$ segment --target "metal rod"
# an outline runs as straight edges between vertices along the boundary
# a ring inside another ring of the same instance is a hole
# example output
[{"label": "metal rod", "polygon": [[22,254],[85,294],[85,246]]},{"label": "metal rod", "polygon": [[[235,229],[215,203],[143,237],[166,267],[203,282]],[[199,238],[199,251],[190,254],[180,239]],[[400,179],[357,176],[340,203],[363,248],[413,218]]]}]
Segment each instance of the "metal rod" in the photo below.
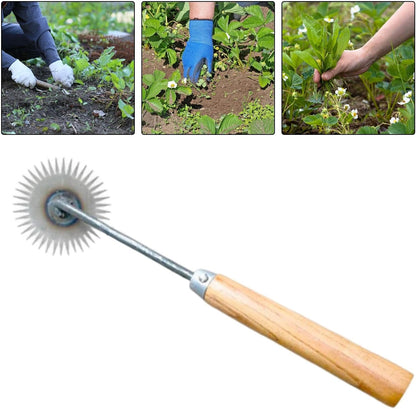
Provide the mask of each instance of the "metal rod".
[{"label": "metal rod", "polygon": [[85,213],[81,210],[61,199],[56,199],[53,204],[61,210],[68,213],[91,226],[99,230],[105,234],[133,249],[137,251],[186,279],[190,280],[193,276],[193,272],[160,254],[137,241],[127,236],[99,220]]}]

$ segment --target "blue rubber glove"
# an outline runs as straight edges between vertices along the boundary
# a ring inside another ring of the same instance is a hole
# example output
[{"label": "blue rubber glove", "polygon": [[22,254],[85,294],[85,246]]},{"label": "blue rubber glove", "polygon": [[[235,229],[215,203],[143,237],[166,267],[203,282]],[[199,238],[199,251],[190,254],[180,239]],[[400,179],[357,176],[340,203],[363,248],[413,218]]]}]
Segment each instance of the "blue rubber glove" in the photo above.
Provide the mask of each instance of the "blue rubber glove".
[{"label": "blue rubber glove", "polygon": [[202,65],[205,63],[208,68],[208,72],[212,72],[213,52],[213,44],[212,40],[213,26],[213,20],[190,20],[189,27],[190,37],[185,48],[182,58],[184,73],[184,78],[188,78],[195,83],[199,77]]}]

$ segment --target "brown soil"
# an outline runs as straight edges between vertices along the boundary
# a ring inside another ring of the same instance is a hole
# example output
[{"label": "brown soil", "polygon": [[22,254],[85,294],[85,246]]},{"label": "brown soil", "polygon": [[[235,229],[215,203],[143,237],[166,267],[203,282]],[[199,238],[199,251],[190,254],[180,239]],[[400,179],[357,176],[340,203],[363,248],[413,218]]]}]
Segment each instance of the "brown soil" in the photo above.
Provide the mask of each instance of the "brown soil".
[{"label": "brown soil", "polygon": [[119,38],[115,37],[98,35],[90,33],[85,34],[79,34],[78,38],[85,50],[88,51],[90,61],[97,59],[106,48],[113,46],[116,53],[115,54],[114,58],[124,59],[126,64],[134,60],[134,35]]},{"label": "brown soil", "polygon": [[[189,96],[178,96],[175,109],[170,109],[163,118],[158,114],[152,114],[144,110],[142,114],[142,134],[150,134],[156,131],[162,134],[168,134],[189,133],[181,126],[182,120],[178,115],[178,110],[187,104],[190,113],[199,112],[203,115],[208,115],[217,121],[224,115],[230,113],[239,114],[243,109],[246,103],[258,99],[262,105],[274,105],[275,92],[273,82],[263,90],[258,83],[259,72],[245,68],[239,69],[233,68],[223,72],[219,71],[215,72],[209,84],[204,88],[193,87],[193,93]],[[169,78],[172,73],[178,69],[182,72],[182,66],[179,62],[181,53],[186,46],[182,41],[174,45],[178,55],[178,62],[172,67],[167,65],[167,61],[158,58],[152,49],[142,48],[142,75],[153,73],[156,69],[165,72],[165,78]],[[263,13],[267,13],[268,7],[262,7]],[[274,29],[274,22],[267,24]]]}]

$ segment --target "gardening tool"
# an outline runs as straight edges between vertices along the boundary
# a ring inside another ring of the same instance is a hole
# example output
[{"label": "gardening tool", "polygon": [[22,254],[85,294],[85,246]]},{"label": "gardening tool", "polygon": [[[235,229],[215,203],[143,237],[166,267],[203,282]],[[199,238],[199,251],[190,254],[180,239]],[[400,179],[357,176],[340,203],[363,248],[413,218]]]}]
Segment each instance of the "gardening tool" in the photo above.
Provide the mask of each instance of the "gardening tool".
[{"label": "gardening tool", "polygon": [[403,395],[413,376],[410,372],[330,331],[294,312],[224,276],[215,274],[206,270],[191,271],[111,227],[104,222],[108,212],[108,198],[97,177],[85,167],[69,162],[54,160],[33,168],[19,185],[16,204],[18,217],[25,234],[42,248],[53,253],[81,249],[92,240],[96,229],[141,253],[186,279],[190,281],[190,288],[209,304],[245,325],[296,353],[384,403],[394,407]]},{"label": "gardening tool", "polygon": [[36,81],[36,85],[39,87],[46,88],[57,89],[61,89],[58,86],[42,81],[38,79]]}]

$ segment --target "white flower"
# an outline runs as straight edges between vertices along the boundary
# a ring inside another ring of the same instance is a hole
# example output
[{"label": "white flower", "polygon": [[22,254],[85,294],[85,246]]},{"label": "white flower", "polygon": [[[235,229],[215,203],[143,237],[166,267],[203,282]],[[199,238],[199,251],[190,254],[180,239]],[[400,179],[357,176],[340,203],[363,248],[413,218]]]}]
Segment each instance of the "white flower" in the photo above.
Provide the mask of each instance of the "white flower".
[{"label": "white flower", "polygon": [[187,82],[187,78],[186,77],[182,79],[182,81],[185,85]]},{"label": "white flower", "polygon": [[336,95],[340,97],[345,95],[347,90],[344,88],[338,87],[338,88],[335,92]]},{"label": "white flower", "polygon": [[288,77],[284,72],[282,75],[282,77],[283,81],[287,81]]},{"label": "white flower", "polygon": [[352,115],[354,119],[358,119],[358,111],[357,109],[353,109],[352,111],[351,109],[351,115]]},{"label": "white flower", "polygon": [[355,16],[355,14],[359,12],[360,11],[360,7],[357,5],[352,7],[351,7],[350,11],[351,15],[351,20],[353,20]]},{"label": "white flower", "polygon": [[390,122],[392,124],[400,122],[399,118],[395,117],[391,117]]},{"label": "white flower", "polygon": [[228,40],[230,40],[230,36],[226,31],[225,35],[226,34]]},{"label": "white flower", "polygon": [[352,48],[353,48],[353,44],[351,40],[348,41],[348,46]]},{"label": "white flower", "polygon": [[177,88],[177,83],[174,81],[169,81],[167,85],[168,85],[168,88]]},{"label": "white flower", "polygon": [[403,97],[408,98],[410,99],[412,96],[412,91],[411,90],[407,92],[403,95],[405,96]]},{"label": "white flower", "polygon": [[298,35],[300,35],[307,32],[307,30],[304,25],[303,25],[299,27],[298,30]]},{"label": "white flower", "polygon": [[335,20],[333,18],[329,18],[327,15],[324,19],[324,21],[328,23],[331,23]]},{"label": "white flower", "polygon": [[297,112],[303,112],[305,110],[301,108],[297,110],[299,111]]},{"label": "white flower", "polygon": [[345,112],[346,111],[350,110],[350,105],[348,104],[344,104],[343,109],[344,107]]},{"label": "white flower", "polygon": [[403,96],[403,100],[399,102],[398,103],[398,104],[403,105],[408,104],[406,103],[410,102],[410,98],[409,98],[405,96]]},{"label": "white flower", "polygon": [[68,18],[65,22],[67,24],[72,24],[73,23],[73,19],[72,18]]}]

